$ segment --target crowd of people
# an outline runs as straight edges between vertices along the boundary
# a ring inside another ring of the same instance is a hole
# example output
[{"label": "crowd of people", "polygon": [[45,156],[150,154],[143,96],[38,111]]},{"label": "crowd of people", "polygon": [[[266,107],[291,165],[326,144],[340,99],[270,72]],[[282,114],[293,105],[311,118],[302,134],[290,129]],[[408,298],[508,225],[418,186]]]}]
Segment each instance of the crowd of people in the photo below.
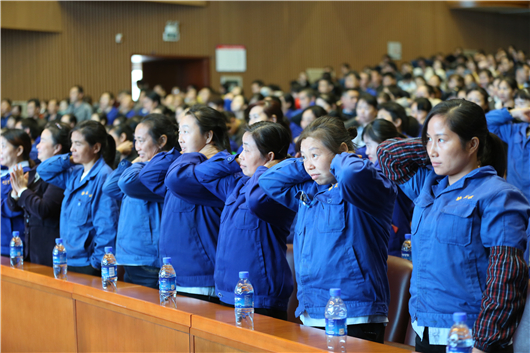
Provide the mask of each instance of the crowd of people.
[{"label": "crowd of people", "polygon": [[348,312],[347,335],[383,343],[390,299],[387,266],[388,255],[399,256],[405,234],[411,234],[413,267],[410,312],[418,352],[444,352],[453,312],[466,311],[477,352],[513,352],[513,335],[525,307],[529,268],[528,242],[530,234],[530,58],[512,46],[490,54],[480,51],[466,56],[460,47],[448,55],[439,54],[402,63],[400,67],[386,54],[379,64],[356,71],[343,63],[337,76],[330,66],[312,83],[303,71],[285,92],[277,85],[254,80],[250,96],[240,87],[221,86],[218,92],[208,87],[173,87],[168,94],[159,84],[151,90],[144,87],[136,103],[128,91],[102,93],[95,105],[79,85],[71,87],[68,99],[28,100],[25,119],[20,117],[22,108],[2,99],[1,163],[2,167],[1,254],[8,257],[12,231],[21,231],[27,261],[50,266],[55,238],[62,237],[67,253],[69,271],[99,276],[105,246],[113,246],[127,282],[157,288],[162,257],[172,256],[180,294],[229,306],[234,304],[233,290],[240,271],[248,271],[255,291],[255,312],[287,320],[287,305],[293,289],[293,277],[286,258],[287,243],[293,242],[299,307],[295,313],[306,326],[325,327],[324,312],[330,288],[339,287]]}]

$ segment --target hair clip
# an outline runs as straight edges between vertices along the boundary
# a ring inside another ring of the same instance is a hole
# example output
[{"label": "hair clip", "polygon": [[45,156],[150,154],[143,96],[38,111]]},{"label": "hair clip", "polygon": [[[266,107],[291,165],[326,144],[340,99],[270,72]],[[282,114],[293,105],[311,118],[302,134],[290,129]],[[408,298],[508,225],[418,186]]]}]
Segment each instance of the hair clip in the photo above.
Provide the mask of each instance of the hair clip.
[{"label": "hair clip", "polygon": [[55,123],[57,127],[57,128],[61,130],[62,128],[59,123]]}]

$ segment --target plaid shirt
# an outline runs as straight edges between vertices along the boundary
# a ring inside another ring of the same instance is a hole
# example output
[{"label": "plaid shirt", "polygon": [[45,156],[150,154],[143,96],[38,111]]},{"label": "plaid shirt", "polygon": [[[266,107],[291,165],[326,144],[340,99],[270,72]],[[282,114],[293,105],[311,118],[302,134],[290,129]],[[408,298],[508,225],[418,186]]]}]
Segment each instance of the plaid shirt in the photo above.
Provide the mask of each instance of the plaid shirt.
[{"label": "plaid shirt", "polygon": [[[528,281],[528,270],[522,250],[506,246],[495,246],[490,248],[486,287],[482,295],[481,310],[473,328],[474,340],[474,347],[486,352],[492,352],[499,348],[508,346],[511,342],[514,333],[521,319],[525,306]],[[378,147],[378,158],[383,173],[390,179],[398,184],[402,184],[410,180],[419,168],[430,165],[429,158],[420,138],[411,139],[393,139],[385,141]]]}]

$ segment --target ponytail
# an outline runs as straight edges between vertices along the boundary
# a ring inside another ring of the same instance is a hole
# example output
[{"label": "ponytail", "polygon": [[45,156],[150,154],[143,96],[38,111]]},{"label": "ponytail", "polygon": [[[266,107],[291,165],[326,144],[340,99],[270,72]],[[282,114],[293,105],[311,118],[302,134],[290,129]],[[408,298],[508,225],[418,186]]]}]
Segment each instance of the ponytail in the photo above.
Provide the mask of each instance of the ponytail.
[{"label": "ponytail", "polygon": [[486,141],[482,155],[480,158],[480,166],[492,166],[500,177],[504,178],[506,172],[507,166],[507,161],[504,144],[503,142],[497,135],[490,132],[486,137]]},{"label": "ponytail", "polygon": [[82,122],[75,127],[71,132],[77,131],[84,136],[85,140],[90,146],[94,146],[96,143],[100,143],[101,147],[99,154],[104,160],[106,164],[112,167],[114,166],[116,149],[116,145],[113,137],[107,133],[105,127],[99,123],[91,120],[87,120]]},{"label": "ponytail", "polygon": [[104,160],[107,165],[114,169],[116,150],[116,144],[114,139],[111,135],[107,133],[106,138],[107,141],[106,148],[103,149],[103,145],[102,148],[101,154]]}]

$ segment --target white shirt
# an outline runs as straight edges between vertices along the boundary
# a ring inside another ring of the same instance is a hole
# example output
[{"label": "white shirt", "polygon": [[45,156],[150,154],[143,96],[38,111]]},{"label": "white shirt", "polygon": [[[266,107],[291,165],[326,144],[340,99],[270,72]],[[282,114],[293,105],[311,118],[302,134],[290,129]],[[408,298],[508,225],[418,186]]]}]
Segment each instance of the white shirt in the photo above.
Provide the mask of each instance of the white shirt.
[{"label": "white shirt", "polygon": [[[372,323],[388,323],[388,319],[386,316],[378,315],[369,315],[367,316],[363,316],[357,317],[347,318],[346,325],[350,325]],[[305,326],[316,327],[325,327],[325,319],[315,319],[310,317],[306,310],[300,317],[300,319]]]}]

